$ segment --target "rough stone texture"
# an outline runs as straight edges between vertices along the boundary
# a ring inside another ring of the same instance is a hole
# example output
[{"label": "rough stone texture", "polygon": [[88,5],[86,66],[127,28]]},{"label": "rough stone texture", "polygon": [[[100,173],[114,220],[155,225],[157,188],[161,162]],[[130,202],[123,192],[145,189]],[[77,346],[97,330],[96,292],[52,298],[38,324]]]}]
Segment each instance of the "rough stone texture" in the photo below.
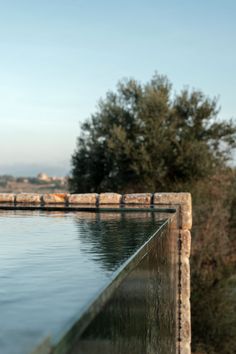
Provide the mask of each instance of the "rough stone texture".
[{"label": "rough stone texture", "polygon": [[191,354],[191,346],[189,342],[180,342],[180,353],[183,354]]},{"label": "rough stone texture", "polygon": [[54,193],[50,194],[44,194],[42,198],[44,203],[47,204],[54,204],[61,203],[65,204],[67,201],[67,193]]},{"label": "rough stone texture", "polygon": [[15,199],[15,194],[11,193],[0,193],[0,203],[13,203]]},{"label": "rough stone texture", "polygon": [[121,200],[121,195],[116,193],[101,193],[99,196],[99,202],[100,206],[102,204],[120,204]]},{"label": "rough stone texture", "polygon": [[192,228],[192,207],[191,198],[190,201],[187,203],[185,203],[181,204],[180,213],[181,223],[182,229],[188,229],[188,230]]},{"label": "rough stone texture", "polygon": [[191,204],[191,194],[189,193],[155,193],[154,196],[154,204]]},{"label": "rough stone texture", "polygon": [[190,301],[186,299],[184,299],[182,300],[181,319],[181,330],[180,332],[181,336],[181,340],[188,343],[191,342],[191,316]]},{"label": "rough stone texture", "polygon": [[186,257],[182,257],[181,262],[181,287],[182,287],[181,291],[181,295],[184,300],[189,300],[190,298],[190,263],[188,258]]},{"label": "rough stone texture", "polygon": [[88,204],[92,204],[96,205],[97,200],[98,196],[98,194],[94,193],[89,193],[85,194],[73,194],[69,195],[68,200],[69,204],[84,204],[84,205]]},{"label": "rough stone texture", "polygon": [[181,252],[181,322],[180,339],[181,337],[180,350],[180,354],[191,354],[191,317],[190,298],[191,294],[190,283],[190,264],[189,260],[191,248],[191,236],[190,231],[186,230],[180,230],[181,235],[180,235],[182,243]]},{"label": "rough stone texture", "polygon": [[137,194],[126,194],[123,196],[123,200],[124,204],[137,204],[150,205],[151,201],[151,194],[149,193],[141,193]]},{"label": "rough stone texture", "polygon": [[19,193],[21,194],[16,194],[16,203],[20,203],[35,204],[40,204],[41,198],[40,194],[32,193]]},{"label": "rough stone texture", "polygon": [[162,205],[163,204],[171,206],[172,205],[180,205],[180,224],[182,229],[191,229],[192,225],[192,207],[191,194],[189,193],[155,193],[154,196],[154,204],[158,204]]},{"label": "rough stone texture", "polygon": [[181,231],[182,248],[182,255],[188,257],[190,257],[191,249],[191,235],[189,230],[181,230],[180,233]]}]

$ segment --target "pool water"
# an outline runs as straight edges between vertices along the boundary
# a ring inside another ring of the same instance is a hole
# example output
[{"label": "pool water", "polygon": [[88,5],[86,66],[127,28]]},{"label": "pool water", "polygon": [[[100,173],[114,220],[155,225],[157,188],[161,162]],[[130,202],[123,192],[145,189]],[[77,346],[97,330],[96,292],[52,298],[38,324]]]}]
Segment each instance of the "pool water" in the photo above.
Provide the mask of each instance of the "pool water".
[{"label": "pool water", "polygon": [[0,211],[0,218],[0,318],[0,353],[7,354],[29,354],[41,341],[50,336],[56,344],[62,335],[89,307],[97,296],[102,292],[115,276],[124,263],[148,240],[163,222],[155,218],[155,213],[145,212],[134,213],[116,212],[112,213],[80,212],[66,213],[62,212],[18,211]]}]

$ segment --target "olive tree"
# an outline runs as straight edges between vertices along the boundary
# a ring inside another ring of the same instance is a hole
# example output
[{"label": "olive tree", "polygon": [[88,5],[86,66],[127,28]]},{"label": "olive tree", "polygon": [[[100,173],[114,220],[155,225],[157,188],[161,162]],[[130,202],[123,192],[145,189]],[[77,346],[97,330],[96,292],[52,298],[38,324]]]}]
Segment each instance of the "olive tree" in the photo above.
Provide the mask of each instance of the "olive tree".
[{"label": "olive tree", "polygon": [[69,182],[71,192],[88,192],[117,191],[122,192],[176,190],[184,184],[201,178],[211,174],[217,166],[224,165],[230,156],[230,149],[235,146],[235,136],[236,128],[233,121],[223,121],[219,119],[219,112],[217,100],[209,98],[200,91],[185,89],[176,94],[173,92],[172,85],[166,77],[155,74],[149,82],[143,85],[132,79],[122,81],[118,83],[116,92],[108,92],[105,98],[99,101],[97,111],[86,121],[82,124],[80,136],[78,137],[76,149],[72,157],[72,174]]}]

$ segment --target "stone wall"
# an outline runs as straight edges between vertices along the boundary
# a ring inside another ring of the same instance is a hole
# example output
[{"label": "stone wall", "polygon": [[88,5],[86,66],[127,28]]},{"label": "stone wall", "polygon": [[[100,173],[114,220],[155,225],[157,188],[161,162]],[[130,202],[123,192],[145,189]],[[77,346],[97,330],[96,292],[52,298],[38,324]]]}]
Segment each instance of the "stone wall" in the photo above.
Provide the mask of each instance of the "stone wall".
[{"label": "stone wall", "polygon": [[191,326],[190,293],[190,265],[189,261],[191,244],[191,236],[190,232],[192,224],[192,208],[191,195],[188,193],[150,193],[130,194],[104,193],[98,194],[94,193],[82,194],[51,193],[45,194],[24,193],[16,194],[2,193],[0,196],[0,209],[8,208],[17,209],[22,207],[36,208],[40,209],[45,207],[53,209],[56,205],[66,208],[78,208],[86,206],[100,208],[106,207],[111,208],[124,206],[125,207],[142,207],[147,208],[151,207],[170,208],[175,208],[177,211],[177,225],[175,225],[176,232],[175,233],[179,256],[178,262],[179,264],[178,270],[177,301],[178,306],[177,311],[178,331],[177,354],[191,354]]}]

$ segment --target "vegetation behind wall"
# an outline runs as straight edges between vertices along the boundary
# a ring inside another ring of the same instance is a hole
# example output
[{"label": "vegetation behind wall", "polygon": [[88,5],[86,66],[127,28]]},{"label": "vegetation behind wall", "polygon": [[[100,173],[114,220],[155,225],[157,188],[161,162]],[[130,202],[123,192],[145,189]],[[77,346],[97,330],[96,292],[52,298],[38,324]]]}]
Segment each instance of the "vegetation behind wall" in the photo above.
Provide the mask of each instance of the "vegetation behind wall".
[{"label": "vegetation behind wall", "polygon": [[234,121],[220,121],[217,100],[209,98],[199,91],[186,89],[177,94],[173,93],[172,86],[166,77],[155,75],[145,86],[134,80],[119,82],[117,92],[109,92],[106,98],[99,103],[97,112],[82,125],[81,134],[78,138],[76,150],[72,157],[72,173],[69,182],[71,192],[93,192],[116,191],[122,192],[175,191],[192,192],[193,200],[192,284],[192,305],[193,351],[197,353],[218,354],[232,354],[236,352],[236,310],[236,277],[235,260],[236,242],[235,238],[236,224],[236,171],[226,166],[231,152],[236,145],[236,126]]}]

